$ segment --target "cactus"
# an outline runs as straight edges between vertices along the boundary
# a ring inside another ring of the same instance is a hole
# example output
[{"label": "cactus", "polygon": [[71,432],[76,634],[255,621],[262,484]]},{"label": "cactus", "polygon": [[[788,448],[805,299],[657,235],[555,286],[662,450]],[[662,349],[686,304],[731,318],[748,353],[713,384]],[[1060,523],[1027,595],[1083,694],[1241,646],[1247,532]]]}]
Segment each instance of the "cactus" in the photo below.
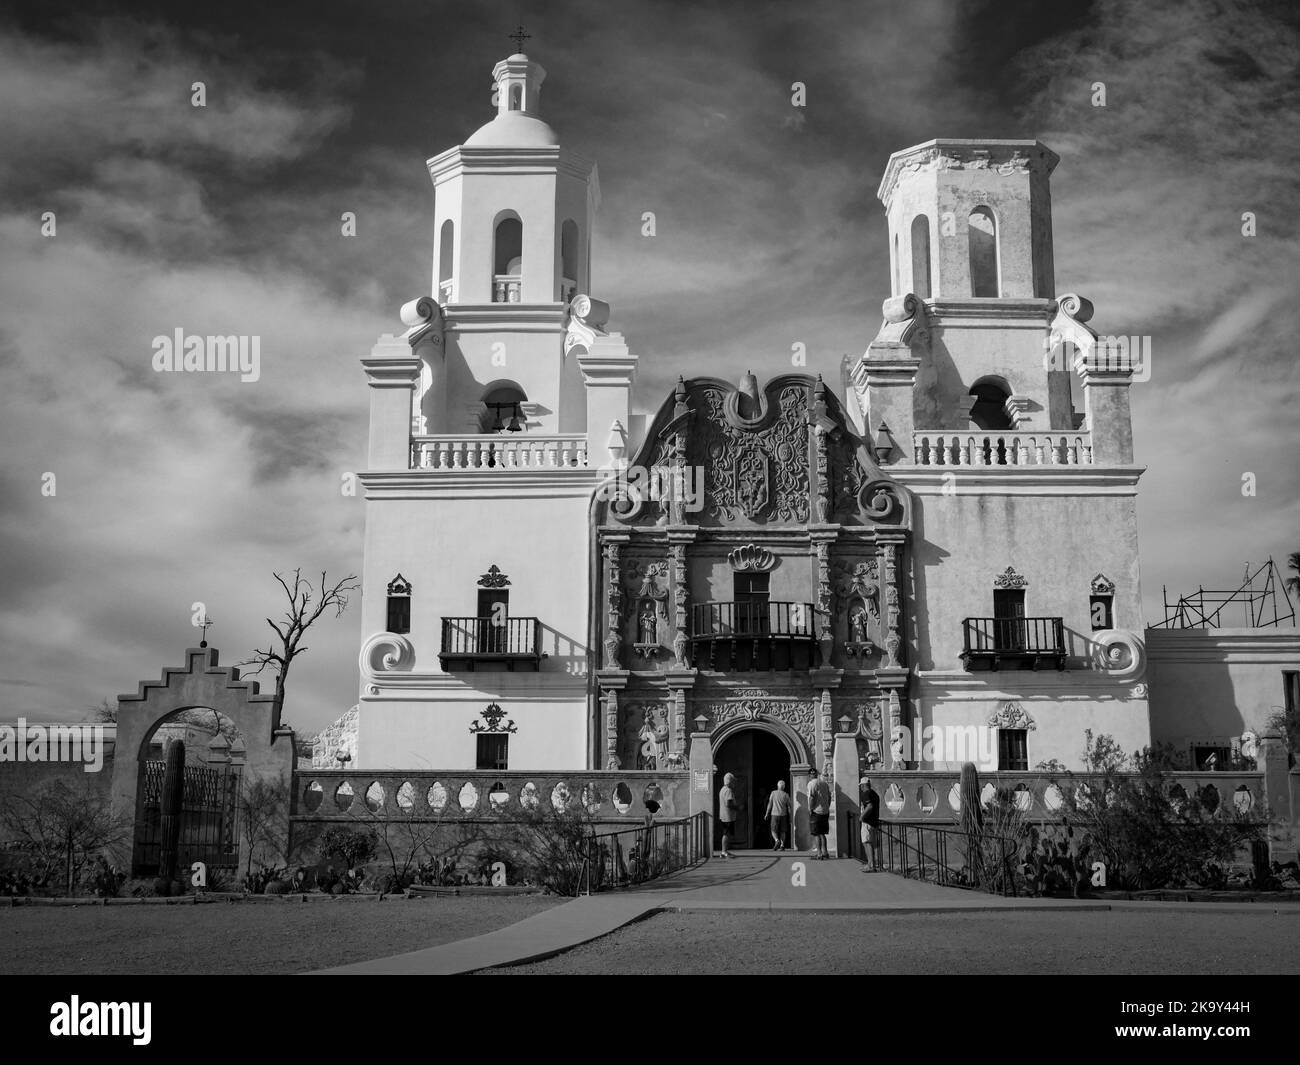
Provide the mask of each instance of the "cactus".
[{"label": "cactus", "polygon": [[1075,899],[1087,891],[1091,874],[1091,842],[1066,822],[1058,826],[1046,826],[1030,829],[1030,841],[1022,868],[1034,894],[1039,895],[1068,888]]},{"label": "cactus", "polygon": [[161,814],[158,881],[169,884],[169,890],[159,894],[180,893],[173,890],[177,881],[177,871],[184,790],[185,747],[183,740],[177,739],[169,745],[166,755],[166,763],[160,800]]},{"label": "cactus", "polygon": [[264,895],[285,895],[289,893],[291,885],[290,882],[282,879],[278,879],[269,881],[264,889]]},{"label": "cactus", "polygon": [[978,774],[975,764],[968,762],[962,765],[960,777],[960,828],[966,836],[967,848],[967,864],[972,883],[978,885],[982,878],[982,854],[981,839],[983,828],[983,819]]}]

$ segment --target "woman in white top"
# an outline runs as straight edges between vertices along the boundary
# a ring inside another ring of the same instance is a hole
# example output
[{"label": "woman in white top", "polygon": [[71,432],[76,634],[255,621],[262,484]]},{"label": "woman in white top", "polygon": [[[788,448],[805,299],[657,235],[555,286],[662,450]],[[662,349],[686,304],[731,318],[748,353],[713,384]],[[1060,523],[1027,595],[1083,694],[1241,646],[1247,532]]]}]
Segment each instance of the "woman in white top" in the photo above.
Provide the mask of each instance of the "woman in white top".
[{"label": "woman in white top", "polygon": [[721,849],[718,857],[722,859],[730,859],[729,848],[739,807],[733,789],[735,778],[733,774],[729,772],[724,775],[723,785],[719,793],[719,811],[718,818],[721,830]]}]

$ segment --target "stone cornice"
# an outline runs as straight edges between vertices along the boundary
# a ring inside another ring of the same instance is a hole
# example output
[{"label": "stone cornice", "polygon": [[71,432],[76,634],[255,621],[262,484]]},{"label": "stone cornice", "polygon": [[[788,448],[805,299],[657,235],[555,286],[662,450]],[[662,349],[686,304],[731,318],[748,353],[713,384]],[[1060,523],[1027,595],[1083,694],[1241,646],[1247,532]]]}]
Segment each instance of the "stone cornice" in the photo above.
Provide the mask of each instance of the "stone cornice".
[{"label": "stone cornice", "polygon": [[[520,683],[494,679],[490,685],[482,683],[484,674],[477,673],[475,685],[469,685],[455,674],[383,671],[367,674],[359,701],[366,702],[387,699],[420,699],[422,691],[437,690],[442,698],[470,703],[495,697],[526,696],[530,702],[547,702],[568,703],[574,700],[584,700],[587,693],[586,677],[576,678],[562,671],[520,674],[500,673],[501,678],[516,676],[532,678],[530,682]],[[379,694],[368,693],[369,686],[378,686]]]},{"label": "stone cornice", "polygon": [[527,332],[563,332],[567,310],[565,303],[516,303],[450,304],[444,309],[446,333],[455,333],[508,331]]},{"label": "stone cornice", "polygon": [[891,477],[920,496],[951,496],[955,484],[960,494],[999,495],[1135,495],[1139,477],[1147,470],[1145,466],[1053,465],[1014,467],[921,466],[899,464],[890,466]]},{"label": "stone cornice", "polygon": [[933,328],[941,327],[946,319],[966,321],[983,319],[998,322],[1000,327],[1005,327],[1010,319],[1022,319],[1026,327],[1042,328],[1049,323],[1056,312],[1056,302],[1050,299],[1028,298],[971,298],[937,298],[923,301]]},{"label": "stone cornice", "polygon": [[886,166],[876,195],[888,210],[897,183],[905,174],[926,171],[935,172],[943,170],[991,170],[1000,174],[1021,173],[1051,175],[1060,158],[1038,140],[994,140],[936,138],[893,153]]},{"label": "stone cornice", "polygon": [[1070,669],[1063,672],[1049,672],[1017,671],[1002,678],[1005,687],[963,670],[916,670],[916,696],[923,699],[941,697],[968,700],[1025,700],[1037,695],[1052,702],[1073,699],[1092,699],[1097,697],[1145,700],[1145,696],[1134,696],[1131,691],[1136,685],[1132,679],[1117,679],[1097,670]]},{"label": "stone cornice", "polygon": [[538,496],[584,498],[593,492],[601,476],[597,468],[558,468],[552,469],[490,470],[458,469],[425,469],[386,471],[363,471],[358,476],[370,499],[500,498],[504,492],[514,496]]},{"label": "stone cornice", "polygon": [[548,173],[559,171],[584,180],[591,177],[595,169],[595,162],[562,146],[551,145],[528,147],[500,147],[496,146],[474,147],[456,146],[427,160],[427,167],[435,186],[443,182],[468,173]]},{"label": "stone cornice", "polygon": [[419,378],[421,361],[418,357],[410,356],[408,348],[407,358],[382,357],[376,358],[364,358],[360,360],[367,376],[370,388],[413,388]]},{"label": "stone cornice", "polygon": [[1300,630],[1294,628],[1246,629],[1148,629],[1144,633],[1148,662],[1224,661],[1237,662],[1262,662],[1293,666],[1300,670]]}]

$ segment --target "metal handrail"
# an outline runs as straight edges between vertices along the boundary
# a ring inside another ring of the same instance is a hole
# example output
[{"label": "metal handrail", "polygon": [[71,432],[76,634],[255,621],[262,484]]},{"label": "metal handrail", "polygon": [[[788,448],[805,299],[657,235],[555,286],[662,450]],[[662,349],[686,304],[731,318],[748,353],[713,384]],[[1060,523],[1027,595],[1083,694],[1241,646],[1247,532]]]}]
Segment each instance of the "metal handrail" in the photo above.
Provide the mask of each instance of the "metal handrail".
[{"label": "metal handrail", "polygon": [[[885,868],[906,878],[932,882],[940,886],[979,890],[1005,895],[1019,895],[1015,874],[1015,858],[1019,855],[1020,842],[1009,837],[980,833],[974,836],[960,829],[883,822],[878,826],[885,844],[882,848]],[[965,844],[967,861],[964,869],[955,868],[949,861],[949,842],[955,835]],[[984,865],[983,844],[987,841],[997,841],[999,854],[992,871]],[[915,858],[915,870],[909,862],[910,856]],[[971,860],[973,842],[975,858]]]},{"label": "metal handrail", "polygon": [[701,812],[688,817],[661,821],[598,833],[593,832],[587,839],[579,887],[585,882],[587,894],[604,889],[634,886],[685,869],[708,857],[709,831],[709,813]]}]

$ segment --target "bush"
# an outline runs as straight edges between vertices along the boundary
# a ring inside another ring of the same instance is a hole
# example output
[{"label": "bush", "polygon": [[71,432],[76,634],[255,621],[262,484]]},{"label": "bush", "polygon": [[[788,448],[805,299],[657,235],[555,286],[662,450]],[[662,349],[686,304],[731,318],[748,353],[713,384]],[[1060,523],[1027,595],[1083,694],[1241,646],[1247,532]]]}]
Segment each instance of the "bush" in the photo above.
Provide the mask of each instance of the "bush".
[{"label": "bush", "polygon": [[93,897],[115,897],[119,895],[122,887],[127,878],[125,874],[117,870],[102,855],[97,857],[82,881],[83,887]]},{"label": "bush", "polygon": [[287,870],[282,867],[259,866],[257,870],[246,874],[243,880],[243,889],[250,894],[264,894],[267,886],[274,880],[284,880]]},{"label": "bush", "polygon": [[[1134,891],[1191,885],[1213,888],[1227,886],[1227,871],[1243,849],[1266,838],[1264,826],[1244,818],[1230,802],[1211,810],[1195,792],[1175,801],[1166,788],[1167,751],[1152,748],[1128,760],[1108,736],[1093,737],[1089,731],[1085,763],[1102,776],[1099,782],[1063,788],[1066,819],[1081,831],[1094,859],[1106,863],[1108,886]],[[1130,763],[1137,772],[1123,772]]]},{"label": "bush", "polygon": [[332,826],[321,835],[319,843],[321,856],[338,859],[349,870],[373,859],[376,852],[376,841],[373,833],[369,831],[356,831],[340,826]]},{"label": "bush", "polygon": [[264,895],[285,895],[289,893],[291,886],[289,881],[282,879],[275,879],[268,882],[264,889]]}]

